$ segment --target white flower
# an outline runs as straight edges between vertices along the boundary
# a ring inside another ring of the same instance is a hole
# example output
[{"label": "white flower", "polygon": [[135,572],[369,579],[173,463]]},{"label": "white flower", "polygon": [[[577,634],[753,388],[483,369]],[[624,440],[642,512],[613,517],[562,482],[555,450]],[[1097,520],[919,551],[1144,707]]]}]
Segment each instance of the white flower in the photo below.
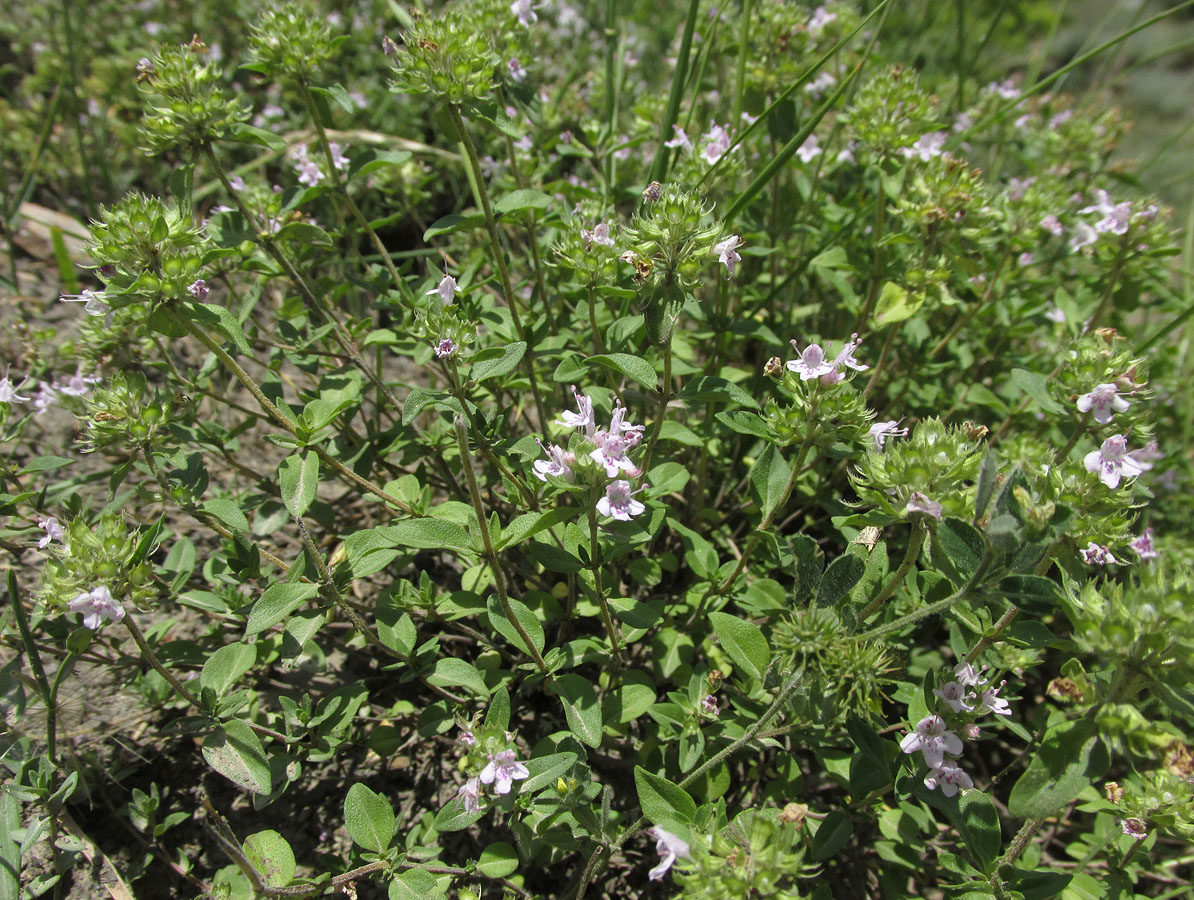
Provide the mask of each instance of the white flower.
[{"label": "white flower", "polygon": [[905,514],[919,513],[931,516],[940,521],[943,514],[943,508],[941,504],[931,499],[921,492],[912,492],[905,509]]},{"label": "white flower", "polygon": [[651,828],[650,833],[656,842],[656,851],[661,857],[660,861],[649,873],[649,879],[653,881],[661,880],[679,857],[688,857],[690,853],[688,844],[683,839],[659,826]]},{"label": "white flower", "polygon": [[102,585],[89,592],[79,594],[68,603],[68,611],[83,614],[83,626],[96,631],[104,620],[114,623],[121,622],[125,615],[125,610],[112,596],[108,588]]},{"label": "white flower", "polygon": [[101,379],[97,376],[81,376],[81,363],[77,368],[75,374],[62,383],[55,383],[54,389],[65,395],[72,396],[83,396],[88,392],[90,384],[97,383]]},{"label": "white flower", "polygon": [[1100,424],[1106,424],[1110,422],[1113,416],[1113,412],[1126,412],[1129,407],[1129,402],[1121,397],[1115,384],[1103,383],[1098,385],[1090,392],[1079,397],[1077,401],[1077,409],[1083,413],[1094,411],[1094,419]]},{"label": "white flower", "polygon": [[945,702],[956,713],[973,711],[974,707],[965,702],[973,696],[967,694],[966,687],[960,682],[955,680],[947,683],[938,689],[934,689],[934,694]]},{"label": "white flower", "polygon": [[522,780],[529,777],[529,771],[524,764],[518,762],[514,751],[508,749],[489,755],[489,762],[479,775],[480,783],[488,785],[493,783],[495,792],[500,795],[509,794],[514,780]]},{"label": "white flower", "polygon": [[109,317],[104,325],[110,325],[112,311],[106,302],[106,296],[101,292],[85,290],[78,295],[61,295],[59,299],[62,302],[80,302],[84,304],[84,311],[89,315],[97,317],[102,316]]},{"label": "white flower", "polygon": [[55,517],[51,516],[38,521],[38,527],[43,529],[46,533],[43,537],[39,539],[38,545],[39,549],[43,549],[55,540],[62,541],[64,534],[64,529]]},{"label": "white flower", "polygon": [[595,420],[592,400],[573,387],[574,396],[579,411],[575,413],[568,411],[562,412],[557,424],[570,428],[583,428],[587,436],[593,438],[595,431]]},{"label": "white flower", "polygon": [[609,225],[604,222],[598,222],[591,231],[587,229],[582,229],[581,236],[588,251],[594,243],[595,244],[611,248],[615,246],[615,242],[610,235]]},{"label": "white flower", "polygon": [[914,145],[900,149],[899,153],[908,158],[917,158],[925,162],[942,154],[945,141],[948,137],[948,132],[938,131],[922,135]]},{"label": "white flower", "polygon": [[1143,560],[1148,560],[1158,558],[1159,554],[1155,549],[1153,543],[1153,529],[1148,526],[1141,535],[1133,540],[1129,545],[1132,550]]},{"label": "white flower", "polygon": [[436,287],[429,291],[425,292],[425,295],[439,294],[442,308],[453,303],[455,293],[458,287],[456,280],[451,275],[445,274]]},{"label": "white flower", "polygon": [[571,466],[576,462],[575,456],[564,448],[552,444],[540,445],[549,458],[545,460],[537,460],[533,463],[534,475],[540,480],[546,482],[549,475],[571,481],[573,477]]},{"label": "white flower", "polygon": [[836,77],[830,72],[822,69],[812,81],[805,85],[804,91],[815,97],[819,97],[832,88],[837,82]]},{"label": "white flower", "polygon": [[1075,233],[1070,242],[1070,250],[1076,251],[1082,248],[1095,243],[1098,237],[1096,230],[1087,223],[1083,222],[1078,222],[1075,226]]},{"label": "white flower", "polygon": [[349,167],[350,161],[348,157],[343,153],[339,144],[335,142],[330,142],[328,146],[333,166],[338,170],[344,171]]},{"label": "white flower", "polygon": [[979,715],[989,712],[1002,716],[1011,716],[1011,710],[1008,701],[998,696],[998,693],[1007,682],[1003,681],[1000,685],[987,688],[983,693],[976,711]]},{"label": "white flower", "polygon": [[1107,438],[1098,450],[1091,451],[1084,458],[1084,465],[1089,472],[1099,475],[1100,480],[1108,487],[1114,489],[1118,487],[1123,477],[1135,477],[1152,468],[1152,463],[1148,460],[1152,453],[1147,447],[1144,451],[1127,452],[1126,437],[1121,434],[1116,434]]},{"label": "white flower", "polygon": [[475,812],[480,810],[480,784],[477,777],[471,777],[458,789],[457,796],[462,799],[464,808],[466,812]]},{"label": "white flower", "polygon": [[538,21],[538,17],[530,0],[513,0],[510,6],[511,12],[517,16],[521,25],[528,28]]},{"label": "white flower", "polygon": [[819,6],[814,12],[807,26],[810,33],[815,37],[829,24],[838,18],[836,14],[827,11],[824,6]]},{"label": "white flower", "polygon": [[507,61],[507,68],[509,72],[511,79],[516,82],[520,82],[524,80],[527,74],[525,69],[517,57],[513,57]]},{"label": "white flower", "polygon": [[1056,215],[1050,214],[1042,218],[1039,224],[1044,229],[1055,236],[1059,236],[1064,232],[1064,227]]},{"label": "white flower", "polygon": [[1121,235],[1126,233],[1129,227],[1131,216],[1131,204],[1127,201],[1116,204],[1111,203],[1108,192],[1098,188],[1095,192],[1096,203],[1078,210],[1080,214],[1093,213],[1098,213],[1104,217],[1094,224],[1094,232]]},{"label": "white flower", "polygon": [[954,766],[942,765],[931,770],[924,780],[925,787],[932,791],[940,785],[943,796],[952,797],[958,793],[959,789],[966,790],[974,787],[971,777],[959,767]]},{"label": "white flower", "polygon": [[634,498],[629,481],[621,479],[610,482],[606,488],[606,494],[597,501],[596,509],[599,514],[626,522],[645,511],[645,505]]},{"label": "white flower", "polygon": [[928,715],[918,722],[914,730],[903,738],[900,745],[902,752],[910,754],[921,751],[928,766],[935,769],[942,766],[946,752],[954,756],[960,755],[963,750],[962,740],[955,734],[947,730],[945,722],[939,715]]},{"label": "white flower", "polygon": [[670,148],[679,148],[684,152],[692,152],[692,143],[679,125],[672,124],[674,136],[671,140],[665,142],[664,146]]},{"label": "white flower", "polygon": [[6,368],[6,373],[4,377],[0,379],[0,403],[27,402],[31,399],[26,396],[19,395],[18,391],[22,385],[14,385],[9,379]]},{"label": "white flower", "polygon": [[796,151],[802,162],[808,164],[814,158],[822,152],[817,138],[815,134],[810,134],[809,136]]},{"label": "white flower", "polygon": [[729,276],[733,277],[735,263],[741,261],[741,257],[737,250],[743,243],[737,234],[732,234],[713,247],[713,252],[718,255],[718,261],[726,267]]},{"label": "white flower", "polygon": [[962,684],[966,686],[977,686],[987,683],[987,679],[981,677],[982,673],[987,667],[983,665],[982,669],[976,669],[973,664],[964,662],[958,665],[955,669],[955,678]]},{"label": "white flower", "polygon": [[800,359],[787,362],[787,368],[800,376],[801,380],[811,380],[834,372],[835,368],[833,363],[826,359],[824,350],[817,344],[810,344],[803,351],[799,350],[797,342],[794,338],[791,342],[793,347],[800,355]]},{"label": "white flower", "polygon": [[873,441],[876,452],[881,452],[884,448],[885,444],[888,439],[899,437],[905,437],[910,433],[907,428],[899,428],[900,420],[891,420],[873,424],[868,430],[868,437]]}]

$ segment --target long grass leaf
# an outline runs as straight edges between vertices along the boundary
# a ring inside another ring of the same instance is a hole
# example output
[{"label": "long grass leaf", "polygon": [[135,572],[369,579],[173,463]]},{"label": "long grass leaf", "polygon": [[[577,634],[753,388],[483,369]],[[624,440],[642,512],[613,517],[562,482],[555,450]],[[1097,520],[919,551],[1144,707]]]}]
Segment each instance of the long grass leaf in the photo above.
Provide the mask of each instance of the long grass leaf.
[{"label": "long grass leaf", "polygon": [[665,114],[651,171],[650,181],[661,181],[666,171],[669,148],[664,145],[671,137],[672,128],[678,118],[679,105],[687,78],[689,57],[700,0],[690,0],[687,16]]}]

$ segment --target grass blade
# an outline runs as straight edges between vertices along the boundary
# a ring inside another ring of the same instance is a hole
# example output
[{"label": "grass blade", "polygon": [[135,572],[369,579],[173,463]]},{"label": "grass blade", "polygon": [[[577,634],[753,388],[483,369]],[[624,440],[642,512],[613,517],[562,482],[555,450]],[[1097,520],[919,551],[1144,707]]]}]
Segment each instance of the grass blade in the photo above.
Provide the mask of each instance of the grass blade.
[{"label": "grass blade", "polygon": [[671,137],[672,127],[677,120],[680,101],[687,77],[689,58],[697,14],[701,0],[690,0],[687,16],[667,105],[649,181],[661,181],[667,169],[668,148],[664,145]]}]

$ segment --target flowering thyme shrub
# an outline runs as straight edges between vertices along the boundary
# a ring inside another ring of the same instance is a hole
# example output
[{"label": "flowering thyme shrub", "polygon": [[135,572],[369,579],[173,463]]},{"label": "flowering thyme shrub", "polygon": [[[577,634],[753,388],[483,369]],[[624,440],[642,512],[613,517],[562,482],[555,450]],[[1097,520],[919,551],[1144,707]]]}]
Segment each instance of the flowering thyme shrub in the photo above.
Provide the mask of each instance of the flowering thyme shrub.
[{"label": "flowering thyme shrub", "polygon": [[[1137,190],[1108,159],[1122,126],[1115,114],[1052,91],[1057,78],[995,68],[990,49],[1019,40],[1001,10],[958,22],[965,4],[942,4],[928,36],[898,4],[756,2],[673,11],[648,4],[458,0],[429,9],[363,2],[342,13],[291,2],[245,10],[246,27],[122,45],[94,80],[119,98],[111,156],[144,172],[129,185],[94,184],[84,274],[46,328],[27,302],[0,388],[7,591],[0,897],[86,884],[86,860],[102,858],[143,896],[638,897],[1175,897],[1189,879],[1194,818],[1194,553],[1181,500],[1190,487],[1189,414],[1171,210]],[[135,719],[106,737],[65,726],[71,684],[129,707]],[[962,70],[935,56],[918,72],[911,54],[946,34],[975,40]],[[46,198],[77,183],[71,166],[47,177]],[[1049,15],[1045,4],[1018,4],[1013,18]],[[41,108],[32,74],[23,113]]]}]

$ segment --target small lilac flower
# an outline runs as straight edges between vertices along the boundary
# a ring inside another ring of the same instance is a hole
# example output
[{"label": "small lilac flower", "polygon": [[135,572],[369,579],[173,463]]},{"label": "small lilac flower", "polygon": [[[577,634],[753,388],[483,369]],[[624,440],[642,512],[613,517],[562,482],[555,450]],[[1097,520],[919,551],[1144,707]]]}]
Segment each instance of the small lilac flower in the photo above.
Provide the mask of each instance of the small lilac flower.
[{"label": "small lilac flower", "polygon": [[900,154],[908,158],[916,158],[925,162],[942,154],[944,144],[949,135],[943,130],[922,135],[912,146],[899,149]]},{"label": "small lilac flower", "polygon": [[943,508],[941,504],[931,499],[921,492],[912,492],[905,509],[905,514],[919,513],[931,516],[940,521],[943,514]]},{"label": "small lilac flower", "polygon": [[1087,223],[1083,222],[1079,222],[1074,226],[1075,234],[1071,239],[1069,246],[1072,251],[1076,251],[1095,243],[1098,238],[1098,234],[1094,228]]},{"label": "small lilac flower", "polygon": [[593,438],[595,430],[595,420],[592,400],[573,387],[574,396],[579,411],[575,413],[568,411],[562,412],[557,424],[570,428],[583,428],[587,436]]},{"label": "small lilac flower", "polygon": [[976,713],[980,715],[988,712],[1002,716],[1011,716],[1011,711],[1009,703],[1006,699],[998,696],[999,692],[1007,682],[1003,681],[997,686],[988,687],[983,693]]},{"label": "small lilac flower", "polygon": [[477,744],[477,739],[471,730],[467,729],[462,729],[459,739],[460,743],[465,746],[473,746]]},{"label": "small lilac flower", "polygon": [[57,390],[54,384],[47,382],[39,382],[38,389],[38,393],[34,396],[33,401],[34,406],[37,413],[41,413],[45,411],[57,401]]},{"label": "small lilac flower", "polygon": [[1098,188],[1095,192],[1096,203],[1078,210],[1080,214],[1093,213],[1098,213],[1104,217],[1094,224],[1094,230],[1099,233],[1112,233],[1118,235],[1122,235],[1126,233],[1129,227],[1131,215],[1131,204],[1127,201],[1116,204],[1111,203],[1108,192]]},{"label": "small lilac flower", "polygon": [[826,70],[822,70],[817,76],[804,87],[804,91],[817,99],[835,86],[837,82],[837,78],[830,72]]},{"label": "small lilac flower", "polygon": [[919,750],[930,768],[936,769],[942,766],[946,752],[954,756],[960,755],[963,751],[962,741],[956,734],[947,730],[945,722],[940,716],[931,714],[919,721],[913,730],[902,739],[900,746],[904,753],[911,754]]},{"label": "small lilac flower", "polygon": [[84,311],[90,316],[111,316],[112,311],[105,301],[107,297],[101,292],[96,292],[84,289],[80,294],[76,295],[61,294],[59,298],[60,302],[80,302],[84,304]]},{"label": "small lilac flower", "polygon": [[979,670],[971,663],[964,662],[958,665],[955,669],[954,673],[957,681],[966,686],[978,686],[987,683],[987,679],[981,677],[982,673],[987,669],[985,665]]},{"label": "small lilac flower", "polygon": [[892,420],[873,424],[868,431],[868,437],[873,441],[876,452],[882,452],[888,439],[908,436],[909,432],[907,428],[899,428],[900,420]]},{"label": "small lilac flower", "polygon": [[796,151],[802,162],[806,164],[810,163],[816,156],[822,153],[818,140],[815,134],[810,134],[809,136]]},{"label": "small lilac flower", "polygon": [[22,385],[14,385],[9,378],[6,369],[6,373],[4,377],[0,379],[0,403],[27,402],[32,398],[25,396],[21,396],[18,392]]},{"label": "small lilac flower", "polygon": [[576,460],[574,455],[565,449],[553,444],[540,445],[549,458],[545,460],[537,460],[533,463],[534,475],[540,480],[546,482],[549,475],[571,481],[573,477],[572,466]]},{"label": "small lilac flower", "polygon": [[1114,489],[1118,487],[1123,477],[1135,477],[1152,468],[1152,463],[1127,451],[1126,438],[1121,434],[1116,434],[1107,438],[1098,450],[1091,451],[1084,458],[1084,466],[1090,473],[1098,474],[1101,481],[1108,487]]},{"label": "small lilac flower", "polygon": [[507,66],[511,79],[516,82],[522,82],[526,77],[526,71],[517,57],[513,57],[507,61]]},{"label": "small lilac flower", "polygon": [[656,851],[661,858],[659,863],[649,872],[649,880],[656,881],[661,880],[679,857],[688,857],[690,853],[688,844],[683,839],[659,826],[654,826],[649,832],[656,842]]},{"label": "small lilac flower", "polygon": [[1012,79],[1008,78],[1001,82],[992,82],[983,89],[983,93],[993,93],[1004,99],[1010,100],[1019,98],[1020,94]]},{"label": "small lilac flower", "polygon": [[799,375],[802,380],[811,380],[834,372],[835,368],[833,363],[827,360],[823,349],[817,344],[810,344],[803,352],[799,350],[797,342],[794,338],[790,343],[800,356],[798,360],[788,361],[786,365],[789,370]]},{"label": "small lilac flower", "polygon": [[1130,836],[1139,841],[1147,837],[1147,825],[1143,820],[1134,817],[1125,819],[1121,822],[1122,833]]},{"label": "small lilac flower", "polygon": [[611,423],[607,434],[624,439],[628,449],[632,449],[640,444],[645,426],[625,423],[626,408],[620,402],[616,402],[611,415]]},{"label": "small lilac flower", "polygon": [[514,142],[514,146],[520,151],[524,153],[528,153],[533,149],[534,145],[533,141],[529,134],[527,134]]},{"label": "small lilac flower", "polygon": [[84,396],[89,390],[89,386],[100,381],[99,376],[82,376],[81,363],[77,368],[75,374],[66,379],[63,383],[55,383],[54,388],[59,392],[68,396]]},{"label": "small lilac flower", "polygon": [[500,795],[509,794],[514,780],[522,780],[529,777],[529,772],[525,765],[517,761],[514,750],[507,749],[494,754],[489,755],[489,762],[479,775],[480,782],[486,785],[493,784],[495,792]]},{"label": "small lilac flower", "polygon": [[705,145],[700,156],[711,166],[729,151],[731,144],[731,138],[729,132],[722,126],[714,124],[709,131],[703,137]]},{"label": "small lilac flower", "polygon": [[328,147],[333,166],[338,170],[342,171],[347,170],[350,164],[350,159],[343,153],[339,144],[335,142],[329,142]]},{"label": "small lilac flower", "polygon": [[43,529],[46,533],[43,537],[39,539],[38,548],[43,549],[55,540],[62,541],[64,536],[64,530],[56,517],[50,516],[38,521],[38,527]]},{"label": "small lilac flower", "polygon": [[720,712],[719,706],[716,697],[712,694],[708,694],[702,698],[701,705],[701,711],[707,715],[714,717],[719,716]]},{"label": "small lilac flower", "polygon": [[1036,260],[1035,254],[1028,252],[1024,252],[1017,257],[1017,264],[1021,267],[1025,267],[1033,264]]},{"label": "small lilac flower", "polygon": [[1090,392],[1079,397],[1077,401],[1077,409],[1083,413],[1094,411],[1094,419],[1101,424],[1106,424],[1110,422],[1114,412],[1125,412],[1129,407],[1129,402],[1121,397],[1115,384],[1103,383],[1098,385]]},{"label": "small lilac flower", "polygon": [[1021,200],[1029,187],[1035,182],[1035,178],[1031,177],[1022,179],[1013,177],[1009,178],[1008,191],[1007,191],[1009,199],[1014,200]]},{"label": "small lilac flower", "polygon": [[934,690],[934,694],[946,703],[956,713],[973,711],[974,707],[965,702],[971,695],[967,694],[966,687],[958,681],[951,681],[939,688]]},{"label": "small lilac flower", "polygon": [[452,339],[448,338],[442,338],[435,347],[435,355],[437,359],[444,359],[452,357],[456,354],[458,347]]},{"label": "small lilac flower", "polygon": [[1062,224],[1056,215],[1050,214],[1040,220],[1040,226],[1047,231],[1055,236],[1059,236],[1063,234],[1064,228]]},{"label": "small lilac flower", "polygon": [[511,12],[516,15],[521,25],[528,28],[538,21],[538,17],[530,0],[514,0],[510,5]]},{"label": "small lilac flower", "polygon": [[197,279],[187,287],[188,293],[200,302],[205,302],[210,292],[208,287],[203,279]]},{"label": "small lilac flower", "polygon": [[946,765],[942,765],[931,770],[924,780],[925,788],[933,790],[940,786],[943,795],[949,798],[954,797],[959,791],[972,789],[974,785],[971,777],[959,767]]},{"label": "small lilac flower", "polygon": [[615,242],[610,235],[609,225],[604,222],[598,222],[591,231],[587,229],[582,229],[581,236],[588,251],[594,243],[595,244],[611,248],[615,246]]},{"label": "small lilac flower", "polygon": [[1048,309],[1044,314],[1045,318],[1056,323],[1064,323],[1067,319],[1066,313],[1051,302]]},{"label": "small lilac flower", "polygon": [[1140,557],[1142,561],[1158,558],[1159,554],[1154,547],[1153,542],[1153,529],[1148,526],[1141,535],[1134,539],[1129,545],[1132,550]]},{"label": "small lilac flower", "polygon": [[436,287],[429,291],[425,292],[425,295],[439,294],[442,308],[453,303],[455,294],[458,287],[456,280],[452,276],[445,274]]},{"label": "small lilac flower", "polygon": [[851,140],[847,144],[838,154],[837,159],[838,162],[845,162],[851,164],[856,164],[856,159],[854,153],[858,146],[856,141]]},{"label": "small lilac flower", "polygon": [[713,247],[713,252],[718,255],[718,261],[726,267],[729,277],[733,277],[735,264],[743,259],[737,251],[743,244],[738,234],[732,234]]},{"label": "small lilac flower", "polygon": [[622,479],[611,482],[606,488],[606,494],[597,501],[596,508],[598,513],[621,521],[628,521],[645,511],[645,505],[634,498],[630,482]]},{"label": "small lilac flower", "polygon": [[1083,561],[1088,565],[1094,565],[1105,566],[1109,564],[1114,564],[1118,562],[1111,552],[1108,547],[1093,542],[1089,542],[1087,548],[1080,551]]},{"label": "small lilac flower", "polygon": [[858,371],[866,371],[870,366],[858,362],[854,357],[854,353],[862,342],[857,333],[854,333],[844,347],[838,354],[834,361],[834,368],[840,370],[843,368],[849,368]]},{"label": "small lilac flower", "polygon": [[480,784],[477,777],[471,777],[464,784],[460,786],[457,793],[457,797],[462,799],[462,803],[463,807],[466,812],[475,812],[480,810]]},{"label": "small lilac flower", "polygon": [[114,623],[121,622],[125,615],[125,610],[112,596],[108,588],[102,585],[89,592],[81,593],[68,603],[68,611],[84,615],[82,626],[94,631],[98,629],[104,620]]},{"label": "small lilac flower", "polygon": [[964,737],[971,740],[975,740],[979,737],[981,730],[977,724],[973,723],[968,723],[962,727],[962,732]]},{"label": "small lilac flower", "polygon": [[234,174],[229,177],[229,185],[234,191],[241,192],[246,189],[246,185],[242,177]]},{"label": "small lilac flower", "polygon": [[824,6],[819,6],[814,12],[807,26],[810,32],[815,36],[829,24],[838,19],[835,13],[828,12]]},{"label": "small lilac flower", "polygon": [[678,125],[673,124],[673,138],[665,142],[664,146],[670,148],[678,148],[685,152],[692,152],[692,143],[682,128]]}]

